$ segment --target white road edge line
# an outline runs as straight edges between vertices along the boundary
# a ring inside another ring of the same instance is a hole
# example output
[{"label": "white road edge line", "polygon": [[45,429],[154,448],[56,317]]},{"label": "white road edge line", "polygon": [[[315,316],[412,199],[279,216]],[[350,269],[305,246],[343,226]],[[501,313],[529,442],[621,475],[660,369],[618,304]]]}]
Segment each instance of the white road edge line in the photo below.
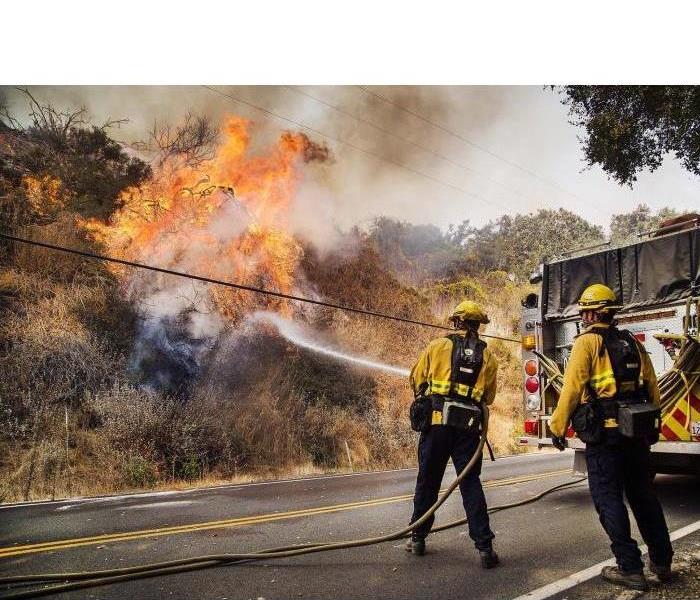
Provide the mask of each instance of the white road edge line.
[{"label": "white road edge line", "polygon": [[[0,509],[19,508],[41,505],[64,504],[84,504],[110,502],[133,498],[143,498],[211,491],[240,489],[250,487],[290,483],[301,483],[320,480],[384,474],[408,471],[416,471],[417,467],[404,468],[375,471],[362,471],[338,474],[322,474],[316,476],[242,483],[235,483],[191,488],[183,490],[167,490],[152,492],[139,492],[116,495],[106,495],[87,497],[66,498],[54,500],[43,500],[0,504]],[[551,456],[555,453],[526,453],[498,457],[495,462],[537,462]],[[485,471],[489,469],[490,462],[484,462]]]},{"label": "white road edge line", "polygon": [[[551,583],[522,595],[515,598],[512,600],[543,600],[591,579],[600,574],[601,569],[605,566],[611,566],[616,564],[615,558],[601,562]],[[697,521],[670,533],[671,542],[677,540],[700,530],[700,520]],[[646,554],[648,550],[647,545],[640,547],[642,554]]]},{"label": "white road edge line", "polygon": [[361,476],[415,470],[416,466],[407,468],[377,471],[368,471],[338,474],[320,475],[316,476],[254,482],[225,484],[192,488],[181,490],[168,490],[152,492],[139,492],[117,495],[108,495],[100,496],[67,498],[56,500],[46,500],[0,504],[0,509],[11,508],[17,508],[40,505],[63,504],[85,504],[101,502],[109,502],[127,499],[153,497],[200,492],[239,489],[250,487],[290,483],[301,483],[318,480]]}]

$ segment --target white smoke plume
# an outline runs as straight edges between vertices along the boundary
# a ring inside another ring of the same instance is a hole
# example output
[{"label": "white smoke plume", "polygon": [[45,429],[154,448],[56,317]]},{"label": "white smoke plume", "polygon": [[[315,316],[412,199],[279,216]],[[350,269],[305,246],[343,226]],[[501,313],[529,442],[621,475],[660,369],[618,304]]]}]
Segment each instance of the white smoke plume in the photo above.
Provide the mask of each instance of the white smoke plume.
[{"label": "white smoke plume", "polygon": [[[228,324],[213,304],[210,291],[213,285],[176,276],[149,272],[135,271],[129,281],[127,293],[134,303],[141,318],[136,344],[130,358],[131,367],[147,377],[146,386],[177,391],[199,374],[201,365]],[[147,263],[166,267],[187,273],[197,273],[201,263],[217,255],[217,248],[191,240],[210,239],[213,245],[222,248],[242,235],[255,220],[244,205],[229,192],[219,190],[213,193],[227,196],[209,221],[198,224],[188,224],[188,232],[166,232],[163,237],[148,247],[148,252],[141,260]],[[226,265],[218,264],[213,276],[226,279]],[[255,254],[245,257],[247,266],[254,272],[257,258]]]}]

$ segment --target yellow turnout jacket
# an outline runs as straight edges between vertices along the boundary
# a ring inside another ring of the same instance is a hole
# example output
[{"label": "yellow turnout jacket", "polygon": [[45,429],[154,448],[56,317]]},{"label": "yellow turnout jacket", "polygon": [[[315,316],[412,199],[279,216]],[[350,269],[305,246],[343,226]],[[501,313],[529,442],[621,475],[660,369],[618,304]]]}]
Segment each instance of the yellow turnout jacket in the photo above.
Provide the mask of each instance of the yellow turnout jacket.
[{"label": "yellow turnout jacket", "polygon": [[[431,341],[421,355],[411,372],[409,380],[413,390],[417,393],[423,384],[427,384],[426,394],[432,394],[445,396],[449,395],[453,343],[448,337],[442,337]],[[483,364],[472,390],[472,400],[479,402],[485,402],[488,406],[494,401],[496,393],[496,378],[498,367],[497,361],[487,346],[483,353]],[[458,396],[468,396],[468,386],[461,384],[455,384],[454,390]],[[464,336],[464,332],[456,331],[458,335]]]},{"label": "yellow turnout jacket", "polygon": [[[617,391],[611,360],[606,350],[601,351],[603,341],[600,335],[581,334],[575,340],[564,375],[564,382],[562,391],[556,407],[551,417],[550,426],[553,435],[564,437],[572,414],[580,402],[586,403],[591,400],[589,385],[600,399],[613,397]],[[645,386],[650,399],[654,404],[659,405],[659,392],[656,375],[649,355],[641,344],[637,342],[641,360],[640,378]],[[588,328],[582,333],[588,332],[596,328],[608,328],[607,324],[596,323]],[[617,423],[612,419],[607,419],[605,427],[616,427]]]}]

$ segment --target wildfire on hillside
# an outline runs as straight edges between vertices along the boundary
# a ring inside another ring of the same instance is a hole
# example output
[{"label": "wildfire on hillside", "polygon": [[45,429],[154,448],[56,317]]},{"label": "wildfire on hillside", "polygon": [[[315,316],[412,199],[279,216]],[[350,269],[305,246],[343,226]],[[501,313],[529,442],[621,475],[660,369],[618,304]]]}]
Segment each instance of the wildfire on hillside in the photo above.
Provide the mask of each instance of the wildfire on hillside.
[{"label": "wildfire on hillside", "polygon": [[[96,221],[85,223],[93,237],[113,253],[120,257],[188,271],[205,276],[230,280],[248,285],[257,285],[285,293],[292,291],[295,272],[301,257],[301,247],[288,232],[287,221],[290,207],[302,177],[302,165],[312,161],[328,160],[328,149],[313,142],[303,133],[284,132],[266,156],[249,156],[251,139],[250,122],[238,117],[227,117],[222,128],[222,140],[213,157],[194,167],[174,158],[164,161],[147,184],[126,190],[120,198],[122,206],[106,225]],[[259,306],[260,299],[228,290],[211,288],[210,295],[221,314],[235,319],[248,310],[251,302]]]},{"label": "wildfire on hillside", "polygon": [[[122,192],[120,208],[106,224],[93,219],[84,223],[91,236],[113,255],[126,259],[286,293],[294,292],[295,275],[302,256],[302,247],[289,231],[287,220],[307,162],[328,160],[328,149],[313,142],[303,133],[283,132],[266,155],[250,155],[251,124],[242,118],[228,117],[223,124],[220,143],[211,158],[194,166],[175,156],[160,162],[149,182]],[[129,297],[137,303],[143,318],[142,332],[132,361],[152,372],[155,364],[175,360],[176,365],[166,366],[161,381],[177,370],[194,375],[208,344],[227,324],[236,324],[255,309],[272,309],[285,315],[289,310],[284,301],[223,287],[201,284],[167,275],[116,268],[125,284]]]}]

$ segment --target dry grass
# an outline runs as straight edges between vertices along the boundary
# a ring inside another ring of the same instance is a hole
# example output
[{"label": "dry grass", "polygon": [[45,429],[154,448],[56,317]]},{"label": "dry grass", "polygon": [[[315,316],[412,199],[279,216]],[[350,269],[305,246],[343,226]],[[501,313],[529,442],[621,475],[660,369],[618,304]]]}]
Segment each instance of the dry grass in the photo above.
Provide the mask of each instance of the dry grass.
[{"label": "dry grass", "polygon": [[[34,249],[18,248],[0,269],[0,369],[0,501],[62,497],[215,484],[343,471],[368,470],[415,465],[416,435],[410,430],[407,413],[412,396],[405,379],[378,372],[368,372],[323,358],[261,333],[218,350],[206,372],[188,398],[169,397],[138,388],[129,372],[127,358],[134,341],[136,317],[113,276],[100,265]],[[357,354],[409,368],[427,342],[437,334],[434,330],[332,311],[307,309],[297,316],[326,331],[335,344]],[[380,272],[370,255],[361,260],[333,264],[316,272],[318,289],[337,301],[364,305],[368,308],[426,319],[445,311],[453,301],[437,298],[434,305],[387,277],[378,284]],[[492,341],[488,343],[500,362],[499,393],[492,410],[489,439],[498,455],[520,451],[513,441],[520,421],[520,362],[513,345]],[[512,313],[521,289],[506,285],[496,276],[484,283],[485,304],[494,318],[493,333],[512,333]],[[57,224],[24,233],[75,247],[88,247],[68,215]],[[369,281],[374,282],[374,294],[361,296]]]},{"label": "dry grass", "polygon": [[[31,499],[173,487],[348,470],[400,467],[415,464],[416,435],[410,430],[407,415],[412,396],[405,378],[362,370],[312,354],[261,330],[246,338],[239,329],[229,344],[220,337],[191,390],[147,392],[128,363],[136,344],[139,322],[135,307],[129,301],[127,272],[73,256],[24,245],[0,244],[0,500]],[[386,261],[361,234],[350,234],[336,255],[321,256],[305,246],[295,282],[309,293],[338,303],[422,320],[442,322],[453,305],[466,297],[483,302],[492,317],[489,333],[511,335],[520,311],[518,301],[524,290],[501,271],[439,283],[420,291],[405,286],[388,272]],[[121,156],[98,170],[75,147],[68,156],[57,150],[42,155],[46,165],[59,168],[63,182],[36,172],[34,179],[0,181],[0,211],[6,226],[22,236],[83,250],[100,250],[89,239],[80,216],[107,216],[117,192],[149,175],[145,165],[130,162],[132,174],[125,173],[126,157]],[[295,308],[280,301],[270,303],[248,293],[212,291],[213,303],[233,330],[245,313],[256,309],[284,307],[347,351],[409,369],[430,339],[439,334],[436,330],[314,307]],[[490,440],[499,454],[517,451],[512,439],[520,419],[520,362],[512,345],[489,342],[500,363],[499,394],[492,412]],[[10,143],[28,157],[37,147],[21,134]],[[301,247],[294,240],[294,266]],[[96,140],[100,147],[109,147],[109,139]]]}]

